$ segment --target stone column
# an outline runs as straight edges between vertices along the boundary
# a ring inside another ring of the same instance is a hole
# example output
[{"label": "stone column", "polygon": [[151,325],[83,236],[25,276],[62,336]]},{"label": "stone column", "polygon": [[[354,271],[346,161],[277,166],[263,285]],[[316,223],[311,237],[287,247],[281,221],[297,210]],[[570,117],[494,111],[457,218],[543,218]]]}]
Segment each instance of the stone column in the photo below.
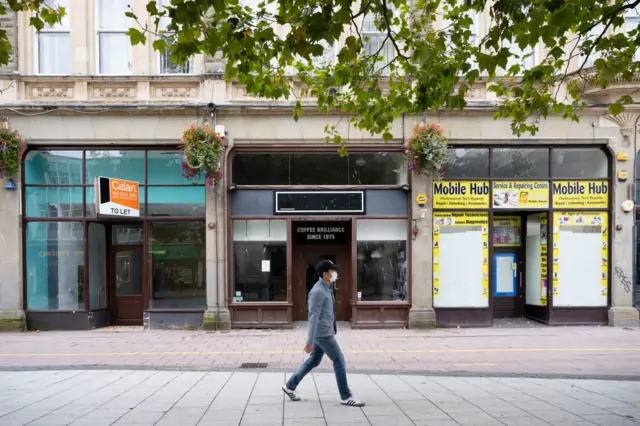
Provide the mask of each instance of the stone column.
[{"label": "stone column", "polygon": [[23,310],[22,257],[22,226],[20,218],[21,183],[19,177],[13,179],[18,189],[14,191],[5,190],[3,186],[7,183],[7,179],[0,179],[0,315],[0,331],[19,331],[24,329],[26,325],[25,314]]},{"label": "stone column", "polygon": [[[612,265],[610,281],[611,293],[611,306],[609,312],[609,325],[617,327],[638,327],[640,323],[638,310],[634,307],[634,294],[635,272],[634,249],[635,241],[634,237],[635,211],[625,213],[620,207],[625,200],[634,200],[635,194],[633,195],[635,162],[636,154],[634,147],[637,136],[634,131],[640,114],[634,113],[624,113],[615,117],[611,116],[606,117],[620,126],[621,139],[610,141],[609,146],[613,152],[614,157],[612,170],[613,176],[613,191],[611,211],[612,216],[611,227],[611,257]],[[618,170],[626,170],[629,176],[626,182],[619,182],[617,176]],[[627,154],[629,158],[627,161],[616,161],[615,156],[621,153]],[[618,231],[617,227],[622,227]]]},{"label": "stone column", "polygon": [[[431,195],[432,179],[424,176],[418,176],[414,174],[412,178],[411,193],[412,242],[411,247],[411,297],[412,306],[409,314],[409,328],[436,328],[436,318],[433,306],[432,236],[432,209],[427,207],[431,206]],[[414,199],[421,193],[426,193],[428,198],[426,208],[419,208]]]}]

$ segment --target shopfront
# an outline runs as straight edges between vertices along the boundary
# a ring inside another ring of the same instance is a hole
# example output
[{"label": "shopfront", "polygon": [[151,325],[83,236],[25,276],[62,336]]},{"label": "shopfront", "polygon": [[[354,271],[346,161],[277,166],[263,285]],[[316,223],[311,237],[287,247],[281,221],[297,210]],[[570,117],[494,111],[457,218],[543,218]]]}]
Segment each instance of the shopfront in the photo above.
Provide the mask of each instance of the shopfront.
[{"label": "shopfront", "polygon": [[328,259],[342,266],[335,288],[337,320],[349,322],[353,327],[398,327],[407,325],[410,305],[410,280],[407,262],[410,248],[409,195],[404,155],[400,150],[380,152],[378,148],[350,149],[348,156],[340,157],[329,146],[293,153],[278,149],[257,151],[255,147],[238,147],[230,154],[228,165],[232,179],[228,194],[229,246],[228,258],[229,308],[233,327],[291,327],[295,321],[307,321],[307,295],[319,278],[314,269],[320,260]]},{"label": "shopfront", "polygon": [[433,215],[433,302],[438,326],[487,326],[498,318],[527,318],[547,324],[607,324],[610,301],[610,244],[611,166],[606,150],[596,147],[523,147],[456,148],[451,148],[444,179],[433,183],[432,193]]},{"label": "shopfront", "polygon": [[[205,182],[194,184],[181,176],[181,154],[174,146],[168,147],[107,149],[86,147],[65,149],[59,148],[31,149],[26,153],[23,171],[24,253],[24,301],[29,329],[88,329],[113,324],[159,326],[177,316],[182,326],[201,325],[206,305],[205,266]],[[139,197],[139,211],[129,217],[103,216],[96,210],[94,180],[100,176],[135,182]]]}]

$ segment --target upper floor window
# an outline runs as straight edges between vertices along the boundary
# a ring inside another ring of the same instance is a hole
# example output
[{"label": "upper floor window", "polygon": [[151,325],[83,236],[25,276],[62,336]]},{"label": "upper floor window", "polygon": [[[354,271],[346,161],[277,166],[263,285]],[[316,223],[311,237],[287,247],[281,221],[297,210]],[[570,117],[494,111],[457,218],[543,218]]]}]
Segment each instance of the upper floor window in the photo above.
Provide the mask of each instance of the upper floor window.
[{"label": "upper floor window", "polygon": [[[595,66],[595,62],[597,59],[603,57],[601,53],[597,51],[596,46],[591,45],[588,52],[583,52],[579,58],[578,66],[580,66],[584,63],[584,68],[590,68]],[[606,36],[603,35],[604,27],[602,24],[598,24],[589,31],[582,41],[587,40],[592,43],[599,43],[600,38]]]},{"label": "upper floor window", "polygon": [[100,74],[124,75],[132,73],[132,47],[127,32],[131,25],[131,21],[125,14],[127,11],[130,0],[97,0],[97,9],[98,67]]},{"label": "upper floor window", "polygon": [[383,75],[389,75],[389,70],[388,64],[396,57],[396,52],[392,42],[387,39],[387,33],[380,30],[376,25],[375,21],[382,18],[373,14],[366,14],[363,20],[362,29],[362,33],[365,55],[368,56],[378,55],[381,59],[376,62],[375,69]]},{"label": "upper floor window", "polygon": [[[174,61],[171,57],[170,47],[167,47],[163,52],[159,52],[159,74],[188,74],[193,72],[193,60],[191,59],[184,64],[180,64]],[[159,32],[168,31],[170,20],[168,16],[163,16],[159,22]],[[164,8],[170,5],[170,0],[161,0],[157,2],[159,8]]]},{"label": "upper floor window", "polygon": [[[473,21],[469,27],[471,34],[469,38],[469,43],[474,46],[478,44],[478,16],[477,12],[473,10],[466,11],[466,13],[471,19]],[[442,29],[447,36],[447,40],[449,43],[450,48],[454,49],[453,48],[451,40],[452,40],[453,31],[451,27],[452,23],[450,19],[443,19],[443,25]],[[468,58],[471,66],[474,68],[477,66],[474,56]],[[461,4],[461,1],[457,2]]]},{"label": "upper floor window", "polygon": [[528,70],[536,66],[538,62],[537,54],[536,50],[528,46],[524,50],[520,48],[518,44],[515,42],[506,42],[504,46],[508,48],[511,54],[507,62],[506,71],[508,71],[513,66],[517,64],[521,67],[516,75],[522,75],[526,69]]},{"label": "upper floor window", "polygon": [[[626,11],[625,18],[625,32],[629,32],[637,29],[640,24],[640,7],[635,7],[637,8],[631,9]],[[639,54],[636,48],[636,52],[634,56],[634,60],[640,60],[640,52]]]},{"label": "upper floor window", "polygon": [[51,8],[64,8],[67,14],[62,18],[62,22],[53,26],[46,24],[44,28],[37,34],[37,71],[41,74],[70,74],[70,42],[69,19],[69,0],[45,0],[45,6]]},{"label": "upper floor window", "polygon": [[335,44],[332,45],[327,42],[323,40],[319,43],[323,48],[323,54],[319,56],[312,57],[312,63],[314,67],[321,67],[333,65],[335,63],[336,55],[336,51]]}]

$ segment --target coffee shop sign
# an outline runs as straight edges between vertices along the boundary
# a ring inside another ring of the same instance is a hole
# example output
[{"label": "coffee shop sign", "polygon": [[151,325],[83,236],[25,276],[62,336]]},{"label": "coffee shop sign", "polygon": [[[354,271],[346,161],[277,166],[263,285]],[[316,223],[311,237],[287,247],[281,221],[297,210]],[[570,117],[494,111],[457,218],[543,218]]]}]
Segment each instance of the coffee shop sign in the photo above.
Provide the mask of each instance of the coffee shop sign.
[{"label": "coffee shop sign", "polygon": [[310,241],[331,240],[336,240],[336,234],[344,234],[346,228],[342,227],[298,227],[296,231],[300,234],[306,234],[306,240]]}]

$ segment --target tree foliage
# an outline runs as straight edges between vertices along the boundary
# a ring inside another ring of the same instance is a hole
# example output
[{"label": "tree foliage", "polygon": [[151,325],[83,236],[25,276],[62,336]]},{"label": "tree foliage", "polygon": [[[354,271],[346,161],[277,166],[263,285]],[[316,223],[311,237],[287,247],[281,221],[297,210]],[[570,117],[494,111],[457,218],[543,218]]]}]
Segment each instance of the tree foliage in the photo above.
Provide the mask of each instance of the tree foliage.
[{"label": "tree foliage", "polygon": [[[238,0],[168,0],[162,3],[150,0],[146,6],[150,20],[132,10],[127,14],[138,22],[128,33],[133,44],[151,42],[156,50],[170,49],[173,60],[183,63],[197,53],[221,56],[225,63],[225,77],[245,85],[250,95],[274,100],[295,99],[294,119],[305,112],[303,98],[316,98],[318,110],[325,113],[336,110],[347,114],[353,127],[391,139],[391,122],[403,114],[420,114],[450,109],[462,109],[467,105],[466,96],[476,82],[487,82],[489,92],[498,96],[496,118],[510,119],[514,134],[536,133],[540,119],[554,113],[575,121],[588,105],[582,94],[584,86],[606,88],[614,77],[629,82],[638,72],[638,63],[634,61],[640,38],[639,28],[625,29],[625,14],[635,12],[640,0],[257,0],[242,3]],[[37,28],[59,16],[42,6],[43,1],[7,1],[13,10],[40,10],[41,14],[31,23]],[[608,108],[616,115],[633,102],[632,93],[623,93]],[[473,30],[476,13],[488,17],[491,24],[478,39]],[[328,46],[338,46],[335,61],[317,61],[326,54]],[[339,143],[344,142],[336,126],[327,126],[328,137]],[[538,53],[536,66],[525,67],[535,48]],[[6,47],[0,34],[0,61],[7,58],[1,49]]]}]

